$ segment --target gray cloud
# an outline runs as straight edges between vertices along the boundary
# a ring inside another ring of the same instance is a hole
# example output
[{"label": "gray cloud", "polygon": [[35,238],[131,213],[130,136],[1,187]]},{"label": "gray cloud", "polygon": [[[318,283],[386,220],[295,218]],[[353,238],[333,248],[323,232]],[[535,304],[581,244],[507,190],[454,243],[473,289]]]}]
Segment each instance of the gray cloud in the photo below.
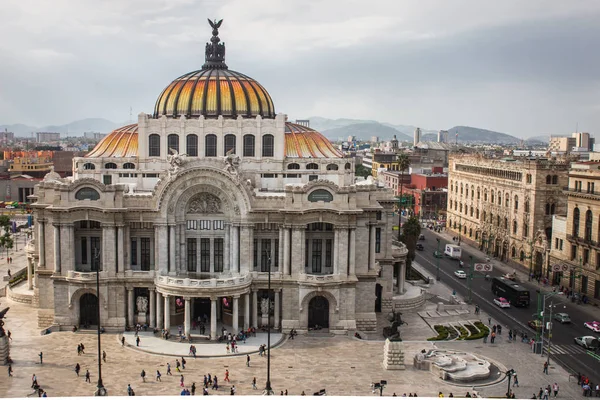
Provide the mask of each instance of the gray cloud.
[{"label": "gray cloud", "polygon": [[220,37],[227,43],[227,62],[232,69],[248,74],[263,84],[273,96],[277,111],[289,114],[291,118],[314,115],[376,119],[396,123],[413,124],[436,129],[461,124],[499,130],[519,136],[570,132],[578,121],[580,127],[593,133],[600,130],[598,92],[600,88],[598,43],[600,28],[594,23],[600,13],[598,2],[528,1],[507,0],[498,4],[468,0],[374,1],[303,1],[237,0],[219,1],[169,0],[41,1],[8,0],[0,20],[3,60],[0,64],[0,123],[59,124],[86,117],[104,117],[118,122],[128,120],[130,105],[135,113],[152,111],[157,96],[173,78],[202,66],[204,45],[211,33],[205,18],[225,18]]}]

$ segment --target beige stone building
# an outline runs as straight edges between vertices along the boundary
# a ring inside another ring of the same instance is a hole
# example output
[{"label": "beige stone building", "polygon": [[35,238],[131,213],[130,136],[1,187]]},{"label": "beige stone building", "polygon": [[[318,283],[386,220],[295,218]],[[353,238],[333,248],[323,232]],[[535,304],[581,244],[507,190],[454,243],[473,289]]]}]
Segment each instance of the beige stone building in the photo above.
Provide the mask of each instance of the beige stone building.
[{"label": "beige stone building", "polygon": [[[216,340],[219,323],[233,330],[269,324],[279,329],[305,331],[318,325],[338,334],[353,330],[371,331],[375,328],[376,312],[390,310],[394,293],[403,292],[406,248],[392,247],[394,194],[370,181],[355,182],[353,158],[344,158],[323,135],[305,126],[287,122],[285,114],[276,114],[271,96],[257,81],[229,69],[224,61],[224,48],[214,28],[211,42],[206,45],[206,62],[201,69],[177,78],[159,94],[153,114],[139,114],[137,123],[116,130],[103,139],[90,154],[73,160],[73,177],[63,178],[51,172],[36,189],[35,216],[36,238],[29,248],[30,271],[35,269],[34,302],[40,309],[40,323],[69,329],[74,325],[95,325],[99,297],[101,326],[117,331],[141,322],[159,328],[182,324],[187,334],[194,321],[208,319],[207,332]],[[99,270],[100,292],[94,288]],[[273,290],[267,291],[269,271]]]},{"label": "beige stone building", "polygon": [[[565,191],[568,200],[566,216],[556,217],[553,224],[553,230],[552,249],[550,255],[550,265],[553,272],[553,283],[568,287],[575,291],[591,298],[600,299],[600,161],[573,163],[569,172],[569,183]],[[599,184],[599,191],[595,190],[595,184]]]},{"label": "beige stone building", "polygon": [[504,261],[514,261],[530,268],[534,274],[548,274],[547,270],[549,245],[548,241],[552,234],[552,216],[566,212],[566,198],[562,190],[567,183],[568,159],[527,158],[485,158],[479,155],[451,155],[449,163],[449,181],[447,217],[447,228],[459,238],[476,244],[483,250]]}]

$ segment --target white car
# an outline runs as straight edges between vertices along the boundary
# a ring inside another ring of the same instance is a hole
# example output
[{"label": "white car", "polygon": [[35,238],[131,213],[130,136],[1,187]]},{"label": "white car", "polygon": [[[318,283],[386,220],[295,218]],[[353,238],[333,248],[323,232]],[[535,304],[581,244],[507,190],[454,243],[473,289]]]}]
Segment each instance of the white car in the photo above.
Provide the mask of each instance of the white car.
[{"label": "white car", "polygon": [[590,322],[585,322],[583,326],[597,333],[600,333],[600,322],[596,321],[592,321]]},{"label": "white car", "polygon": [[461,279],[466,279],[467,275],[466,274],[463,270],[458,270],[454,272],[454,274],[455,276]]},{"label": "white car", "polygon": [[510,302],[506,299],[502,297],[492,300],[497,305],[502,308],[510,308]]}]

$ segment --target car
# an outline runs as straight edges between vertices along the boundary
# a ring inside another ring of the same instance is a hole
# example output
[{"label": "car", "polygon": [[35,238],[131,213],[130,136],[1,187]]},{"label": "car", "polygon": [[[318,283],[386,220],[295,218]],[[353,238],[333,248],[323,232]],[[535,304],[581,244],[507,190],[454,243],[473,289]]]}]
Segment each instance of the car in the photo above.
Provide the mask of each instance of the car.
[{"label": "car", "polygon": [[583,326],[597,333],[599,333],[600,331],[600,322],[596,321],[593,321],[589,322],[585,322]]},{"label": "car", "polygon": [[420,234],[419,238],[417,239],[423,241],[425,240],[425,238],[424,234]]},{"label": "car", "polygon": [[543,324],[542,323],[540,320],[531,320],[529,321],[528,322],[528,326],[536,331],[541,331],[542,329]]},{"label": "car", "polygon": [[495,298],[493,301],[495,304],[502,308],[510,308],[510,302],[505,298],[501,297],[499,298]]},{"label": "car", "polygon": [[466,279],[467,275],[463,270],[458,270],[454,272],[454,274],[455,276],[461,279]]},{"label": "car", "polygon": [[512,281],[516,281],[516,274],[514,273],[507,273],[503,275],[504,278]]},{"label": "car", "polygon": [[434,251],[433,254],[435,258],[443,258],[443,253],[436,251]]},{"label": "car", "polygon": [[596,350],[600,348],[600,341],[596,338],[592,336],[581,336],[583,337],[578,337],[574,338],[574,343],[586,349],[591,350]]},{"label": "car", "polygon": [[558,313],[554,315],[553,319],[563,324],[567,323],[571,323],[571,320],[568,314],[566,313]]},{"label": "car", "polygon": [[419,243],[417,243],[416,246],[416,250],[422,250],[420,251],[424,250],[424,248],[423,244]]}]

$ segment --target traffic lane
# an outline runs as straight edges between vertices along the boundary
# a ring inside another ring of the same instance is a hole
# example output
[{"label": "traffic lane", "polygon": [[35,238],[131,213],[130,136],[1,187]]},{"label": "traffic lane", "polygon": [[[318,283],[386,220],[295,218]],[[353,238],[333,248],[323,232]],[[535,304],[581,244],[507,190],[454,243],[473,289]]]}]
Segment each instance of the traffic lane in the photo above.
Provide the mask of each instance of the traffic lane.
[{"label": "traffic lane", "polygon": [[[535,332],[526,325],[527,316],[531,313],[530,309],[524,308],[517,308],[503,309],[497,306],[491,301],[487,291],[482,294],[480,286],[476,290],[472,289],[472,296],[474,303],[479,305],[481,309],[488,313],[492,319],[492,324],[500,323],[502,326],[527,332],[530,338],[534,336]],[[600,381],[600,362],[589,355],[583,354],[572,355],[570,354],[561,355],[560,361],[573,371],[578,371],[585,375],[590,377],[594,382]],[[459,279],[454,276],[454,269],[448,268],[442,268],[442,263],[440,263],[440,276],[442,281],[457,291],[457,293],[466,298],[468,291],[467,284],[465,279]],[[436,271],[436,261],[432,255],[428,256],[422,253],[417,253],[417,261],[430,272]],[[574,344],[572,335],[568,344]],[[540,355],[540,365],[542,365],[544,360]],[[500,336],[507,337],[506,331]],[[556,344],[555,339],[554,334],[552,344]],[[528,346],[525,351],[531,351]],[[559,355],[552,355],[553,358]],[[521,350],[526,349],[523,346]]]}]

